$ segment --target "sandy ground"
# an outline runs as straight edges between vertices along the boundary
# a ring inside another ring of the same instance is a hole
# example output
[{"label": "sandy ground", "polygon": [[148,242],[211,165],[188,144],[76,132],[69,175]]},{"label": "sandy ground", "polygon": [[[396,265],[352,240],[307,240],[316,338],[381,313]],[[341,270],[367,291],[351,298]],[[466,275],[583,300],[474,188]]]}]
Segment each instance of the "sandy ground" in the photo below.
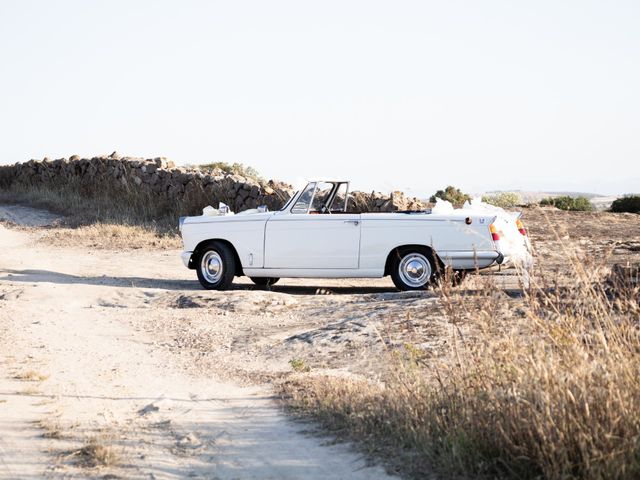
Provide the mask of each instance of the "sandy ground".
[{"label": "sandy ground", "polygon": [[[215,364],[227,362],[225,355],[235,350],[225,340],[240,341],[232,334],[234,310],[242,309],[246,295],[257,294],[240,315],[244,334],[268,322],[284,338],[288,319],[263,312],[265,304],[287,308],[287,301],[276,297],[296,298],[309,289],[285,294],[241,289],[228,295],[200,290],[192,272],[181,266],[177,251],[87,251],[79,247],[55,248],[39,244],[37,230],[29,232],[0,226],[0,478],[137,478],[152,479],[185,478],[230,479],[259,478],[323,479],[328,478],[388,478],[381,466],[371,466],[345,444],[335,444],[307,431],[311,426],[289,420],[266,388],[222,381]],[[203,348],[188,344],[203,338],[176,334],[199,322],[210,325],[222,319],[214,349],[207,347],[207,362],[197,362]],[[33,225],[44,225],[55,218],[23,207],[2,207],[0,217]],[[106,447],[112,466],[91,467],[91,450],[97,446]],[[389,285],[381,285],[376,294],[391,290]]]},{"label": "sandy ground", "polygon": [[[42,227],[58,220],[53,214],[24,207],[0,206],[0,219],[32,227],[0,226],[0,478],[203,478],[214,479],[275,478],[385,478],[383,467],[371,465],[351,448],[311,432],[312,426],[290,420],[270,391],[274,383],[292,374],[293,368],[309,373],[377,379],[389,352],[402,345],[415,345],[426,355],[446,355],[449,340],[465,328],[451,325],[436,295],[431,292],[396,292],[390,280],[282,280],[270,290],[255,287],[247,279],[239,279],[230,292],[202,291],[194,275],[181,264],[178,251],[153,247],[117,250],[94,236],[83,247],[81,231],[71,236],[62,229]],[[640,250],[640,223],[637,215],[575,213],[538,209],[525,212],[525,222],[535,243],[539,264],[553,278],[568,271],[567,247],[582,255],[615,263],[637,261]],[[521,295],[517,277],[509,270],[468,278],[459,289],[471,290],[488,281],[497,286],[505,308],[516,309]],[[90,468],[86,445],[106,445],[116,458],[109,467]]]}]

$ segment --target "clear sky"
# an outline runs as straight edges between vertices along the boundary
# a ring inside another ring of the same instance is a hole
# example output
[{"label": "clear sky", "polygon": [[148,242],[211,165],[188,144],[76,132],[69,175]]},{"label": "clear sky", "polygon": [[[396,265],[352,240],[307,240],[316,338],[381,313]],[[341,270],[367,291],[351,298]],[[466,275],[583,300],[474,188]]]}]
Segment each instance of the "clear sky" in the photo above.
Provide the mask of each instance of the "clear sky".
[{"label": "clear sky", "polygon": [[253,166],[265,176],[291,181],[310,176],[348,177],[362,190],[404,189],[423,196],[451,183],[473,193],[494,189],[571,190],[607,193],[640,192],[640,1],[511,1],[401,1],[300,0],[240,1],[64,1],[0,0],[0,164],[37,158],[105,154],[116,150],[123,155],[166,156],[181,164],[219,161],[240,162]]}]

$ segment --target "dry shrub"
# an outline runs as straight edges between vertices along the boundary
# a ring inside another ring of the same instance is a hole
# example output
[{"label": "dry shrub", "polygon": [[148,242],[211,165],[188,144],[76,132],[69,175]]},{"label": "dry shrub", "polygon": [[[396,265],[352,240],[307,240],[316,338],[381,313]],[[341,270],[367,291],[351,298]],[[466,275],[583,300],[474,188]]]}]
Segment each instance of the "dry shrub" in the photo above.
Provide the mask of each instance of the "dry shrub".
[{"label": "dry shrub", "polygon": [[320,419],[327,427],[363,442],[369,448],[380,452],[411,476],[420,477],[435,469],[448,477],[632,479],[640,477],[640,347],[638,285],[619,285],[612,290],[597,267],[576,261],[573,265],[573,285],[559,287],[538,277],[521,299],[511,299],[496,289],[486,288],[471,294],[442,287],[441,298],[452,327],[451,350],[445,359],[433,362],[411,345],[391,355],[389,371],[380,383],[319,377],[284,384],[291,405]]}]

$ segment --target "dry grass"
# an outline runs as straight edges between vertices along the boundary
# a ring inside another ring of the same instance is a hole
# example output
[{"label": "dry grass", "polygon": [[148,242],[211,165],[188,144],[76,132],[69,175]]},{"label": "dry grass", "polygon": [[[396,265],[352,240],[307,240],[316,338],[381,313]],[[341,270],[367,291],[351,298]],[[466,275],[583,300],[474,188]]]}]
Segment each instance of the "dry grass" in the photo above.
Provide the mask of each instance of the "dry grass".
[{"label": "dry grass", "polygon": [[17,393],[21,395],[31,396],[35,395],[39,395],[41,393],[39,389],[34,386],[30,386],[18,392]]},{"label": "dry grass", "polygon": [[125,225],[98,223],[72,228],[57,228],[46,230],[38,241],[50,245],[65,247],[71,246],[75,247],[80,246],[95,249],[142,249],[146,248],[153,249],[176,249],[181,247],[181,242],[178,236],[160,232],[136,225]]},{"label": "dry grass", "polygon": [[49,420],[41,420],[37,422],[37,426],[43,431],[42,435],[44,438],[55,439],[59,439],[63,437],[62,429],[59,423]]},{"label": "dry grass", "polygon": [[433,469],[448,478],[541,478],[632,479],[640,477],[640,315],[638,286],[606,285],[601,270],[574,258],[572,270],[573,285],[561,288],[538,277],[522,299],[509,299],[502,291],[488,287],[472,294],[444,287],[439,296],[451,326],[450,351],[445,359],[434,360],[412,345],[389,353],[389,368],[380,382],[305,376],[282,387],[292,407],[314,416],[335,432],[360,441],[372,451],[384,456],[406,473],[419,479]]},{"label": "dry grass", "polygon": [[76,465],[87,468],[106,467],[112,467],[117,466],[120,462],[120,458],[113,448],[105,444],[98,438],[93,437],[89,439],[85,445],[64,455],[65,458],[72,459]]},{"label": "dry grass", "polygon": [[30,370],[17,374],[14,378],[19,380],[26,381],[42,382],[49,378],[49,376],[38,372],[34,370]]},{"label": "dry grass", "polygon": [[141,226],[149,230],[165,234],[169,233],[176,234],[179,215],[200,213],[203,205],[200,198],[199,203],[185,199],[171,204],[147,193],[134,189],[119,188],[112,185],[105,185],[99,189],[90,189],[78,181],[69,181],[57,186],[54,182],[48,186],[13,186],[0,191],[0,203],[15,203],[49,210],[66,216],[64,223],[70,227],[97,223]]},{"label": "dry grass", "polygon": [[29,187],[13,187],[0,192],[0,202],[17,204],[46,209],[65,216],[58,226],[46,229],[39,241],[50,245],[63,246],[83,246],[89,248],[121,249],[134,248],[180,248],[181,244],[178,234],[178,216],[186,211],[196,213],[201,206],[187,206],[183,203],[170,205],[142,193],[106,189],[99,192],[87,192],[79,186],[70,183],[61,188]]}]

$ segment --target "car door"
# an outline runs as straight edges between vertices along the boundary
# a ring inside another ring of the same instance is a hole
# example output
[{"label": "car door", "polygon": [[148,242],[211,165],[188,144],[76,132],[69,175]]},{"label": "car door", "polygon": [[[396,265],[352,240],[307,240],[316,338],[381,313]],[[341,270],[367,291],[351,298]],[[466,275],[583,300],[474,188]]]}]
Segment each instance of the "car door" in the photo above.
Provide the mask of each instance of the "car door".
[{"label": "car door", "polygon": [[308,269],[357,269],[359,265],[359,251],[361,222],[360,213],[320,213],[331,210],[323,202],[336,185],[322,182],[312,182],[307,186],[294,205],[287,211],[279,212],[268,220],[265,230],[265,268]]}]

